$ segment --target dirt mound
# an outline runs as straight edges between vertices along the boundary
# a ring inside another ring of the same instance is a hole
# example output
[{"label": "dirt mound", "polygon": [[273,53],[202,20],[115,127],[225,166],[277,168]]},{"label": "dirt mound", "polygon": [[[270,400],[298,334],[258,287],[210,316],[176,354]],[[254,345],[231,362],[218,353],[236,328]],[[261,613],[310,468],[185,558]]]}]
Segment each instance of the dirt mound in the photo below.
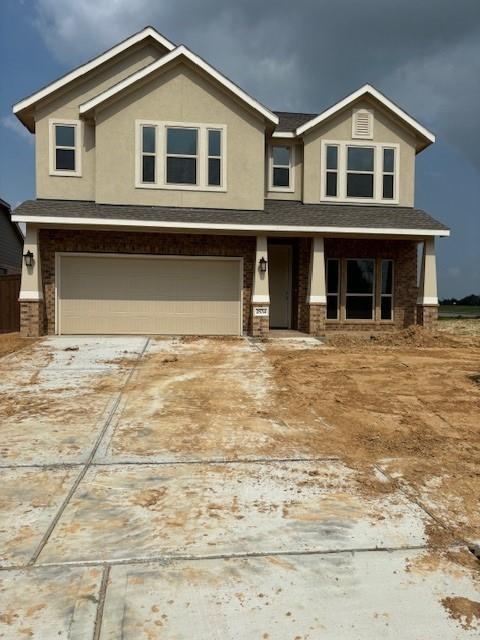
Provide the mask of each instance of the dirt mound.
[{"label": "dirt mound", "polygon": [[329,346],[343,347],[360,346],[367,346],[377,345],[383,347],[395,347],[408,346],[432,348],[433,347],[463,347],[471,341],[475,342],[477,347],[480,342],[473,338],[457,337],[444,332],[433,331],[425,329],[421,326],[413,325],[403,330],[397,331],[369,332],[346,332],[332,333],[327,335],[326,341]]}]

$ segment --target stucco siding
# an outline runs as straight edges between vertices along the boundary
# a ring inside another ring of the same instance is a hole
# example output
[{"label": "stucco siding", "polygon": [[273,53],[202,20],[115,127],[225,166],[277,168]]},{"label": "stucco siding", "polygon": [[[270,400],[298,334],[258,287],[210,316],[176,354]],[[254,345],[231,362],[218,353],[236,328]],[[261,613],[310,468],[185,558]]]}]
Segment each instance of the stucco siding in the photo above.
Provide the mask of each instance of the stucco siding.
[{"label": "stucco siding", "polygon": [[[96,199],[98,203],[137,204],[194,207],[213,207],[245,209],[262,209],[264,196],[264,124],[260,119],[205,78],[185,64],[180,64],[152,78],[147,82],[106,107],[97,114],[96,141],[97,154],[96,175]],[[135,188],[135,120],[222,125],[226,125],[227,188],[224,192],[175,189],[147,188]]]}]

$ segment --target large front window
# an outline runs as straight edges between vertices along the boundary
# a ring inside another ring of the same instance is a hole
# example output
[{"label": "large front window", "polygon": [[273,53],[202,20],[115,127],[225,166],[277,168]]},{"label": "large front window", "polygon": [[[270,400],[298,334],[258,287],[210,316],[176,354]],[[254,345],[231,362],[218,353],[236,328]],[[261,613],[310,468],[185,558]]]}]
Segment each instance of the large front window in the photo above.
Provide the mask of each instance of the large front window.
[{"label": "large front window", "polygon": [[322,157],[321,200],[352,202],[383,202],[398,203],[398,145],[368,144],[362,144],[352,141],[344,142],[323,142],[322,147]]},{"label": "large front window", "polygon": [[167,123],[147,121],[137,121],[136,126],[137,151],[135,184],[137,188],[180,189],[193,189],[202,191],[226,191],[226,165],[225,148],[226,126],[182,123]]},{"label": "large front window", "polygon": [[347,320],[372,320],[374,316],[374,289],[375,261],[368,259],[359,259],[361,260],[347,259],[346,287],[346,302],[345,307]]}]

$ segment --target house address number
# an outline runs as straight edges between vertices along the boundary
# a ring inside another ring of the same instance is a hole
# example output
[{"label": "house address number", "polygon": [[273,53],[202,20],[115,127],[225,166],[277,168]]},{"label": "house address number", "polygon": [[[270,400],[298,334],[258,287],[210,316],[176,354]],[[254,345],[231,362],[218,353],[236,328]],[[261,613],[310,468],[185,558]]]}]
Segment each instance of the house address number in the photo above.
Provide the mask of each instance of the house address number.
[{"label": "house address number", "polygon": [[266,307],[254,307],[254,316],[261,317],[267,317],[269,314],[269,310],[268,306],[264,306]]}]

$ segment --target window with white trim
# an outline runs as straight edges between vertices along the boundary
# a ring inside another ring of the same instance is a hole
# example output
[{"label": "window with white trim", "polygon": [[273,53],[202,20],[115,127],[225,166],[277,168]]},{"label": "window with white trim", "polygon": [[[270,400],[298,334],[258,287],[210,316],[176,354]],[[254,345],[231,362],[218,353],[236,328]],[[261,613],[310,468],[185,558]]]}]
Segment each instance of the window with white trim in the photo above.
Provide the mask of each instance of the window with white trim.
[{"label": "window with white trim", "polygon": [[375,308],[375,259],[347,259],[346,264],[345,314],[346,320],[373,320]]},{"label": "window with white trim", "polygon": [[66,176],[81,176],[80,137],[81,125],[80,121],[59,119],[59,120],[49,120],[50,149],[49,170],[51,175]]},{"label": "window with white trim", "polygon": [[367,144],[354,141],[322,141],[322,159],[321,200],[351,202],[398,203],[398,163],[399,145],[393,144],[371,143]]},{"label": "window with white trim", "polygon": [[393,320],[393,260],[387,259],[381,260],[380,305],[380,320]]},{"label": "window with white trim", "polygon": [[226,191],[226,126],[189,123],[181,123],[142,121],[136,121],[136,146],[137,150],[136,167],[136,188],[149,188],[212,191]]},{"label": "window with white trim", "polygon": [[337,259],[327,259],[326,277],[327,285],[327,295],[326,318],[329,320],[338,320],[339,316],[340,279],[340,261]]},{"label": "window with white trim", "polygon": [[286,144],[272,144],[270,148],[270,165],[269,190],[274,191],[294,191],[293,174],[293,164],[294,146]]}]

